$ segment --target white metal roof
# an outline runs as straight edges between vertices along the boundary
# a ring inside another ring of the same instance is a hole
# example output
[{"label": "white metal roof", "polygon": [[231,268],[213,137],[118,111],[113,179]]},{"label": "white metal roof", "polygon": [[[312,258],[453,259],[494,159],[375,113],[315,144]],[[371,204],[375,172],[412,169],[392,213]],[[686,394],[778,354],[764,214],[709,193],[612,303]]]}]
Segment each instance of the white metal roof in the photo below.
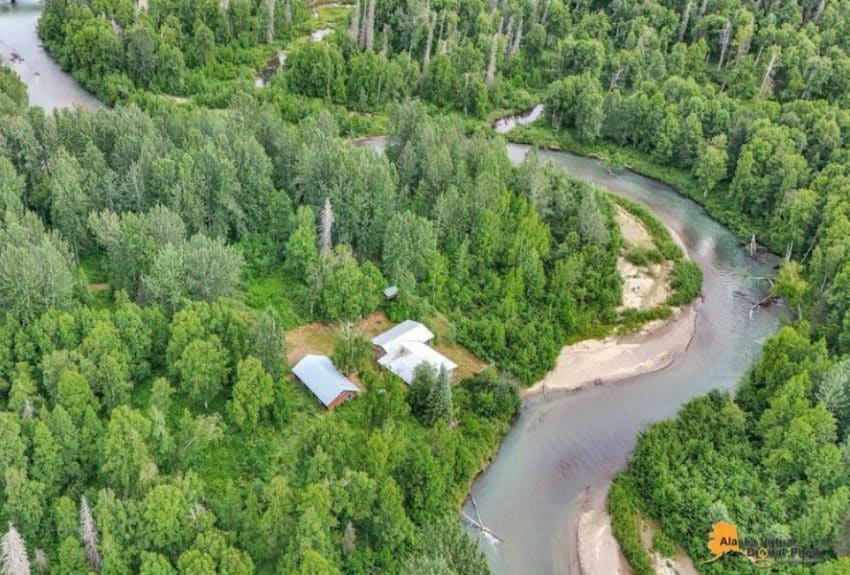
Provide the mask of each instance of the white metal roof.
[{"label": "white metal roof", "polygon": [[372,339],[372,343],[380,347],[389,352],[395,345],[401,342],[416,342],[425,343],[434,339],[434,334],[427,327],[420,323],[412,320],[405,320],[405,321],[382,333]]},{"label": "white metal roof", "polygon": [[405,341],[400,343],[394,353],[385,355],[377,361],[408,384],[412,383],[415,368],[423,363],[430,363],[438,372],[442,366],[449,372],[458,367],[455,363],[424,343],[409,341]]},{"label": "white metal roof", "polygon": [[327,408],[342,393],[348,391],[359,392],[358,387],[339,372],[328,357],[319,355],[307,354],[291,370]]}]

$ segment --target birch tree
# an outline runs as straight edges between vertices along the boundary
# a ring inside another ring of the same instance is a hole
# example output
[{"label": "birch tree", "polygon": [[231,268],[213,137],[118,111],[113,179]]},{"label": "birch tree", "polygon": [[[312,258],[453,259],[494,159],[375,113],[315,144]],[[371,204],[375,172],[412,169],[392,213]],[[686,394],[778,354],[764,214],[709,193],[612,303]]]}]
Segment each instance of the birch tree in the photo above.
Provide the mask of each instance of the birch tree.
[{"label": "birch tree", "polygon": [[332,206],[329,198],[327,196],[324,201],[321,219],[321,230],[320,251],[320,255],[326,255],[332,250],[332,227],[334,219]]},{"label": "birch tree", "polygon": [[90,567],[95,571],[99,571],[101,559],[98,550],[98,535],[96,526],[89,503],[85,495],[80,498],[80,538],[84,548],[84,555]]},{"label": "birch tree", "polygon": [[0,542],[0,561],[2,561],[2,575],[30,575],[30,568],[25,543],[23,539],[13,524],[10,521],[8,530]]}]

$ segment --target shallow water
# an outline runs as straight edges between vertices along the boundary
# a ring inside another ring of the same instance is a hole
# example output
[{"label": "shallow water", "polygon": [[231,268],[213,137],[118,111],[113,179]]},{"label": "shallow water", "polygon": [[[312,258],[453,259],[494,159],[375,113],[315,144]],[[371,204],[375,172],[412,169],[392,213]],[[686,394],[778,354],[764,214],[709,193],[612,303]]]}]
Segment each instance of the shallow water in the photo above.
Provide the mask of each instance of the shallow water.
[{"label": "shallow water", "polygon": [[16,5],[0,0],[0,62],[17,72],[27,87],[30,105],[43,107],[47,113],[57,108],[80,106],[91,108],[103,106],[95,97],[80,86],[71,75],[65,72],[56,64],[42,47],[36,33],[36,24],[42,9],[41,5],[34,0],[19,0]]},{"label": "shallow water", "polygon": [[[612,174],[601,161],[565,153],[540,151],[540,157],[572,175],[647,205],[654,213],[681,236],[691,256],[704,271],[703,301],[698,303],[699,317],[693,342],[687,352],[666,370],[613,384],[572,393],[550,393],[548,398],[536,397],[526,400],[519,419],[506,437],[490,467],[475,482],[472,492],[485,525],[502,540],[498,543],[482,540],[480,545],[494,572],[500,575],[552,575],[577,574],[575,527],[578,512],[587,492],[597,493],[606,489],[614,473],[625,465],[639,432],[652,422],[672,416],[684,402],[714,388],[733,389],[757,355],[764,339],[776,330],[778,310],[759,310],[750,320],[749,309],[764,288],[751,278],[768,274],[772,263],[753,261],[739,246],[737,238],[708,216],[700,206],[676,194],[669,187],[634,173]],[[529,147],[510,144],[507,151],[513,160],[520,161]]]}]

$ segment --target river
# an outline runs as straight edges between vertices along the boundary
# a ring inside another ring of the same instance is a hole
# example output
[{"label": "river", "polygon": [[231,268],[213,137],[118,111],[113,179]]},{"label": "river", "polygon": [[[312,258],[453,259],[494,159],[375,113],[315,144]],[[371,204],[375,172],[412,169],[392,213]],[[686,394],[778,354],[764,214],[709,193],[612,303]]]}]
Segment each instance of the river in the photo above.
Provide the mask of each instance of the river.
[{"label": "river", "polygon": [[[519,418],[503,442],[491,466],[475,481],[472,491],[485,524],[503,541],[481,540],[481,547],[498,575],[576,575],[575,521],[589,484],[596,495],[604,493],[613,474],[625,465],[639,432],[652,422],[672,416],[686,400],[715,388],[733,389],[758,353],[764,339],[777,328],[777,311],[762,309],[749,318],[749,308],[762,289],[753,278],[770,273],[771,263],[751,260],[739,246],[736,237],[710,217],[697,204],[682,197],[663,184],[627,171],[616,176],[600,161],[560,152],[540,152],[540,156],[571,175],[594,183],[646,205],[684,240],[690,255],[702,268],[705,278],[696,331],[690,350],[664,371],[577,392],[526,398]],[[101,104],[52,61],[39,44],[34,28],[41,8],[31,0],[26,0],[15,6],[0,4],[0,55],[26,82],[31,104],[50,110],[71,106],[97,107]],[[529,147],[508,144],[508,153],[514,161],[521,161]],[[371,141],[372,147],[382,148],[382,141]]]},{"label": "river", "polygon": [[[737,237],[708,216],[702,208],[659,182],[628,171],[615,176],[603,162],[567,153],[540,151],[539,156],[567,173],[644,204],[681,236],[691,257],[701,268],[705,276],[696,331],[688,352],[663,371],[573,393],[549,393],[547,398],[538,395],[525,400],[519,419],[505,438],[492,464],[475,482],[472,491],[484,524],[502,540],[498,543],[482,538],[481,545],[494,572],[500,575],[553,575],[578,574],[575,524],[586,495],[603,496],[614,473],[625,466],[639,432],[651,423],[674,415],[683,403],[714,388],[733,389],[755,359],[765,338],[776,330],[778,310],[758,310],[750,319],[749,310],[765,289],[753,278],[771,273],[771,262],[756,262],[741,249]],[[508,152],[513,161],[520,161],[530,148],[509,143]]]},{"label": "river", "polygon": [[[613,475],[625,466],[639,433],[651,423],[673,416],[687,400],[716,388],[733,390],[757,356],[764,340],[777,330],[779,310],[771,308],[760,309],[750,317],[751,305],[764,295],[764,287],[756,278],[771,274],[775,258],[756,261],[741,248],[737,237],[709,216],[700,206],[662,183],[627,170],[615,173],[600,160],[562,152],[538,150],[539,157],[570,175],[646,205],[683,240],[690,256],[704,272],[703,299],[695,303],[699,313],[693,340],[684,354],[662,371],[575,392],[557,392],[526,398],[517,421],[503,441],[492,463],[475,481],[471,490],[484,525],[501,540],[481,536],[479,544],[496,575],[579,575],[576,539],[576,522],[586,499],[604,497]],[[530,147],[509,143],[506,151],[513,162],[521,162]],[[385,138],[371,138],[360,141],[373,149],[383,150]],[[464,509],[469,516],[476,517],[469,500]]]},{"label": "river", "polygon": [[4,0],[0,0],[0,62],[17,72],[26,85],[30,104],[44,108],[47,113],[57,108],[80,106],[91,108],[103,106],[95,97],[80,86],[71,75],[63,71],[52,59],[42,47],[36,33],[36,23],[43,7],[35,0],[20,0],[14,5]]}]

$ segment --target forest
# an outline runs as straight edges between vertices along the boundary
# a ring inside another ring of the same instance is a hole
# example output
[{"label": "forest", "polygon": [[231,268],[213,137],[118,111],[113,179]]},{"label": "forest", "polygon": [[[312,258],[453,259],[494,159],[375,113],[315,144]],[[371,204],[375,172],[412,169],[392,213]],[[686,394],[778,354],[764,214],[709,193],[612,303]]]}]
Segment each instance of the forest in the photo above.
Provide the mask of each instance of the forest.
[{"label": "forest", "polygon": [[[135,106],[95,111],[59,111],[49,116],[26,105],[26,93],[12,73],[3,70],[0,99],[0,233],[0,378],[3,394],[3,518],[11,525],[4,542],[30,551],[36,570],[52,573],[426,573],[487,573],[486,564],[454,520],[471,478],[485,465],[520,405],[516,385],[533,381],[548,370],[564,340],[616,319],[620,282],[615,266],[619,237],[608,198],[598,190],[560,175],[531,155],[520,167],[510,164],[502,141],[483,134],[470,138],[450,122],[432,118],[415,102],[393,108],[386,156],[342,140],[329,114],[297,125],[284,123],[270,106],[251,101],[226,112],[173,106],[146,112]],[[365,397],[325,417],[298,383],[288,377],[282,330],[315,320],[343,326],[384,305],[380,290],[391,282],[399,287],[399,297],[385,308],[390,318],[427,318],[437,311],[448,316],[457,339],[494,366],[450,389],[444,377],[421,369],[408,393],[393,376],[374,371],[361,334],[342,332],[333,358],[364,383]]]},{"label": "forest", "polygon": [[[335,32],[313,43],[314,7],[299,0],[151,0],[143,10],[128,0],[46,0],[38,34],[56,60],[115,110],[45,114],[26,107],[25,91],[10,72],[0,72],[0,205],[3,209],[0,261],[0,375],[8,414],[4,517],[15,520],[22,538],[61,574],[94,568],[92,546],[76,537],[78,516],[98,527],[100,572],[183,573],[484,573],[487,567],[450,520],[471,476],[483,465],[519,405],[513,382],[532,383],[551,366],[561,345],[615,322],[620,288],[615,266],[620,239],[607,197],[540,164],[534,154],[514,169],[483,122],[543,101],[545,119],[511,134],[513,139],[594,154],[669,182],[742,236],[782,256],[770,292],[785,302],[789,317],[734,394],[711,393],[641,435],[629,469],[615,481],[609,504],[617,526],[634,508],[658,520],[665,534],[697,560],[706,558],[705,538],[714,520],[731,519],[746,533],[792,538],[833,558],[850,554],[850,157],[850,2],[846,0],[652,0],[643,2],[571,0],[361,0],[347,9],[316,8]],[[385,308],[390,318],[427,317],[436,311],[450,316],[457,340],[499,369],[462,383],[434,410],[420,399],[441,384],[435,374],[420,374],[419,393],[405,394],[380,374],[362,374],[372,392],[328,418],[306,417],[310,403],[280,377],[280,339],[269,335],[311,320],[347,323],[381,306],[380,287],[398,284],[402,297]],[[850,568],[846,556],[815,565],[777,565],[776,572],[844,575]],[[386,157],[342,141],[341,136],[388,132]],[[626,527],[617,535],[637,574],[645,558]],[[74,440],[73,459],[50,467],[47,444]],[[748,562],[731,558],[699,568],[706,573],[750,572]],[[287,61],[260,87],[255,75],[282,51]],[[269,454],[257,470],[243,457],[251,450]],[[262,400],[238,392],[259,386],[268,389]],[[172,529],[162,522],[188,518],[199,523]],[[171,516],[153,505],[167,494]],[[90,283],[109,283],[108,293],[87,290]],[[346,433],[350,444],[320,440]],[[362,497],[344,497],[360,481]],[[131,442],[127,454],[106,449]]]}]

